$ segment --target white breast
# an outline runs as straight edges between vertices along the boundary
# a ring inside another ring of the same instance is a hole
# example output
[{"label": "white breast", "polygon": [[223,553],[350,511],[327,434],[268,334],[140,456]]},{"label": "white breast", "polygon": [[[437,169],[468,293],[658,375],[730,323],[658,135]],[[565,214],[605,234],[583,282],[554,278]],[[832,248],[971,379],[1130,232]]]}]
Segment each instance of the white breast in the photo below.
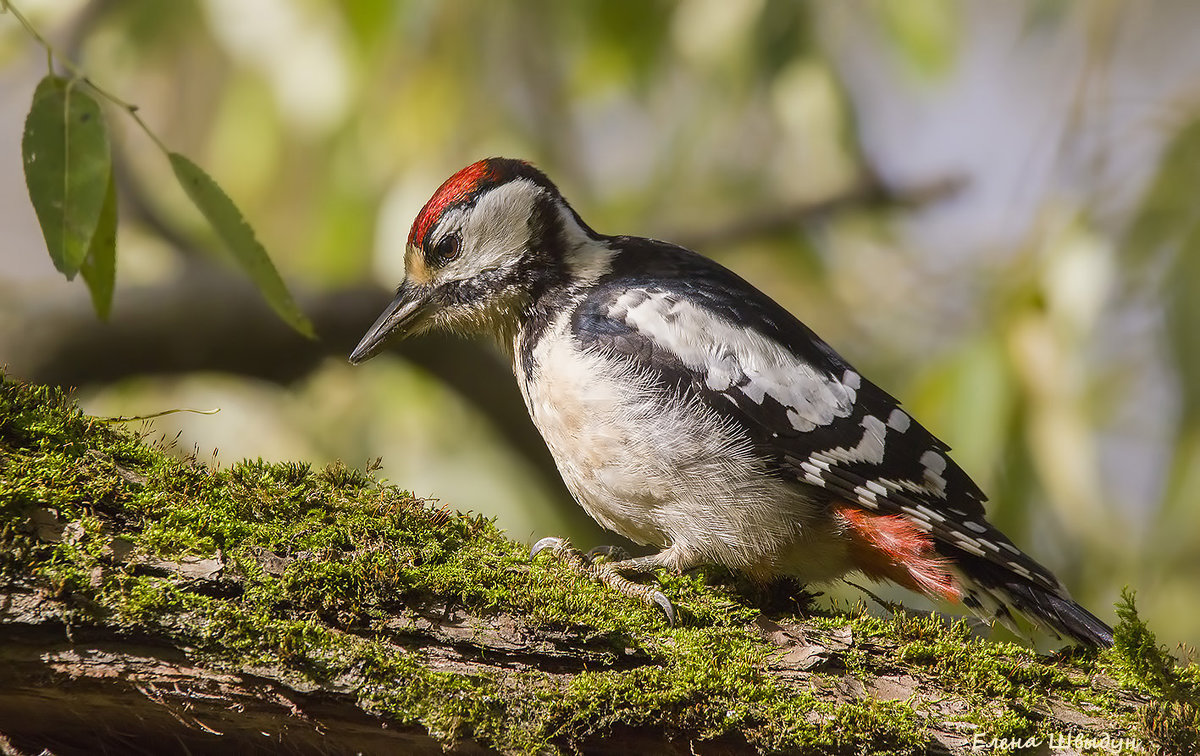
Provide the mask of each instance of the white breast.
[{"label": "white breast", "polygon": [[662,389],[623,360],[580,348],[568,331],[568,315],[563,314],[534,347],[531,373],[526,376],[518,356],[514,368],[530,414],[545,440],[571,493],[595,521],[639,543],[666,547],[763,576],[785,571],[811,573],[810,560],[838,561],[803,547],[825,526],[813,521],[814,509],[798,487],[770,475],[737,429],[696,398],[689,400]]}]

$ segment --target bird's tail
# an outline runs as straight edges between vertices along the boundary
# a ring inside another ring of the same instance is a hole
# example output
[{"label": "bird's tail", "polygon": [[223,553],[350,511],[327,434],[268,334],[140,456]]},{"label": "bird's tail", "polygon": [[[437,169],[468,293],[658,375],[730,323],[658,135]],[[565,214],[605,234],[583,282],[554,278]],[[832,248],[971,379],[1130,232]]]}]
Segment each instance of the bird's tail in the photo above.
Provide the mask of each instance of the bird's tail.
[{"label": "bird's tail", "polygon": [[[1085,645],[1105,647],[1113,645],[1112,629],[1073,600],[1051,572],[1014,546],[1002,533],[977,520],[972,530],[954,530],[947,521],[939,523],[949,535],[935,538],[928,533],[929,523],[922,525],[903,515],[881,515],[848,505],[835,510],[842,523],[855,569],[874,580],[888,580],[930,597],[960,602],[989,623],[999,622],[1021,635],[1012,615],[1014,611],[1056,637],[1066,637]],[[985,558],[982,544],[1004,558]],[[973,546],[980,555],[966,551]]]},{"label": "bird's tail", "polygon": [[1016,574],[988,560],[960,552],[949,557],[949,568],[961,593],[961,602],[986,621],[999,623],[1019,633],[1011,611],[1016,611],[1036,626],[1057,637],[1065,637],[1084,645],[1098,647],[1110,647],[1113,643],[1113,631],[1108,625],[1070,598],[1065,588],[1052,589]]}]

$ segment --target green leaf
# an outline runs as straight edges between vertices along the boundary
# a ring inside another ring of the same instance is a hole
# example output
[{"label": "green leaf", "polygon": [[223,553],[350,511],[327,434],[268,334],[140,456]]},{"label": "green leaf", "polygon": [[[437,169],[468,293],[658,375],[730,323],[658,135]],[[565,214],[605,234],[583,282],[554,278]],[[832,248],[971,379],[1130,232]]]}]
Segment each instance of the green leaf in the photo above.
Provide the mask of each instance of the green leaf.
[{"label": "green leaf", "polygon": [[107,320],[110,314],[115,280],[117,211],[115,176],[110,172],[108,187],[98,224],[92,238],[87,255],[80,269],[81,274],[88,287],[97,316],[102,320]]},{"label": "green leaf", "polygon": [[232,252],[235,258],[279,316],[298,332],[309,338],[316,338],[312,324],[295,303],[264,248],[233,202],[209,175],[183,155],[169,151],[168,156],[175,175],[188,195]]},{"label": "green leaf", "polygon": [[23,161],[27,186],[54,266],[70,280],[78,272],[85,258],[101,216],[111,172],[111,157],[107,129],[99,106],[78,81],[49,75],[42,79],[35,92],[32,105],[26,120],[22,145]]}]

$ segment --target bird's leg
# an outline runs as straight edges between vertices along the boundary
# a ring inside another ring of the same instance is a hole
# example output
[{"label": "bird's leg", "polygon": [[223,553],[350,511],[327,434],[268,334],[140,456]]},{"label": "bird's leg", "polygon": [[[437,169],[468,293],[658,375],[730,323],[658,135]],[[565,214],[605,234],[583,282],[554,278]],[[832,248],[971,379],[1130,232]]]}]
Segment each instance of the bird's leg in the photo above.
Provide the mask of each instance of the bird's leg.
[{"label": "bird's leg", "polygon": [[589,551],[586,557],[568,543],[567,539],[548,537],[540,540],[532,546],[530,559],[548,548],[570,569],[597,581],[628,597],[638,599],[647,605],[662,610],[669,624],[674,625],[676,616],[673,606],[662,592],[652,587],[633,582],[622,576],[623,572],[644,573],[663,565],[662,556],[668,552],[614,562],[595,562],[592,557],[603,554],[611,556],[617,547],[601,547]]},{"label": "bird's leg", "polygon": [[[672,567],[664,557],[671,552],[665,551],[639,557],[630,558],[626,555],[621,559],[616,559],[608,563],[613,569],[623,574],[649,574],[659,567]],[[676,573],[684,570],[676,568]],[[588,553],[592,555],[593,550]]]}]

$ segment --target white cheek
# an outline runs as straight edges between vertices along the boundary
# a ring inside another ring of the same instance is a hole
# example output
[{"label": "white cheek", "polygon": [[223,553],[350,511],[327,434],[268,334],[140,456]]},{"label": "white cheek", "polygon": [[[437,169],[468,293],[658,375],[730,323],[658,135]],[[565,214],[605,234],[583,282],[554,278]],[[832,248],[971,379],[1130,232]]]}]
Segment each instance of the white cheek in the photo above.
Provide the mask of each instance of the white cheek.
[{"label": "white cheek", "polygon": [[444,266],[436,276],[442,280],[469,280],[485,272],[509,266],[525,255],[530,237],[529,221],[534,211],[536,199],[544,190],[527,180],[517,180],[501,186],[483,195],[473,207],[447,212],[438,229],[455,230],[461,235],[463,247],[458,258]]}]

